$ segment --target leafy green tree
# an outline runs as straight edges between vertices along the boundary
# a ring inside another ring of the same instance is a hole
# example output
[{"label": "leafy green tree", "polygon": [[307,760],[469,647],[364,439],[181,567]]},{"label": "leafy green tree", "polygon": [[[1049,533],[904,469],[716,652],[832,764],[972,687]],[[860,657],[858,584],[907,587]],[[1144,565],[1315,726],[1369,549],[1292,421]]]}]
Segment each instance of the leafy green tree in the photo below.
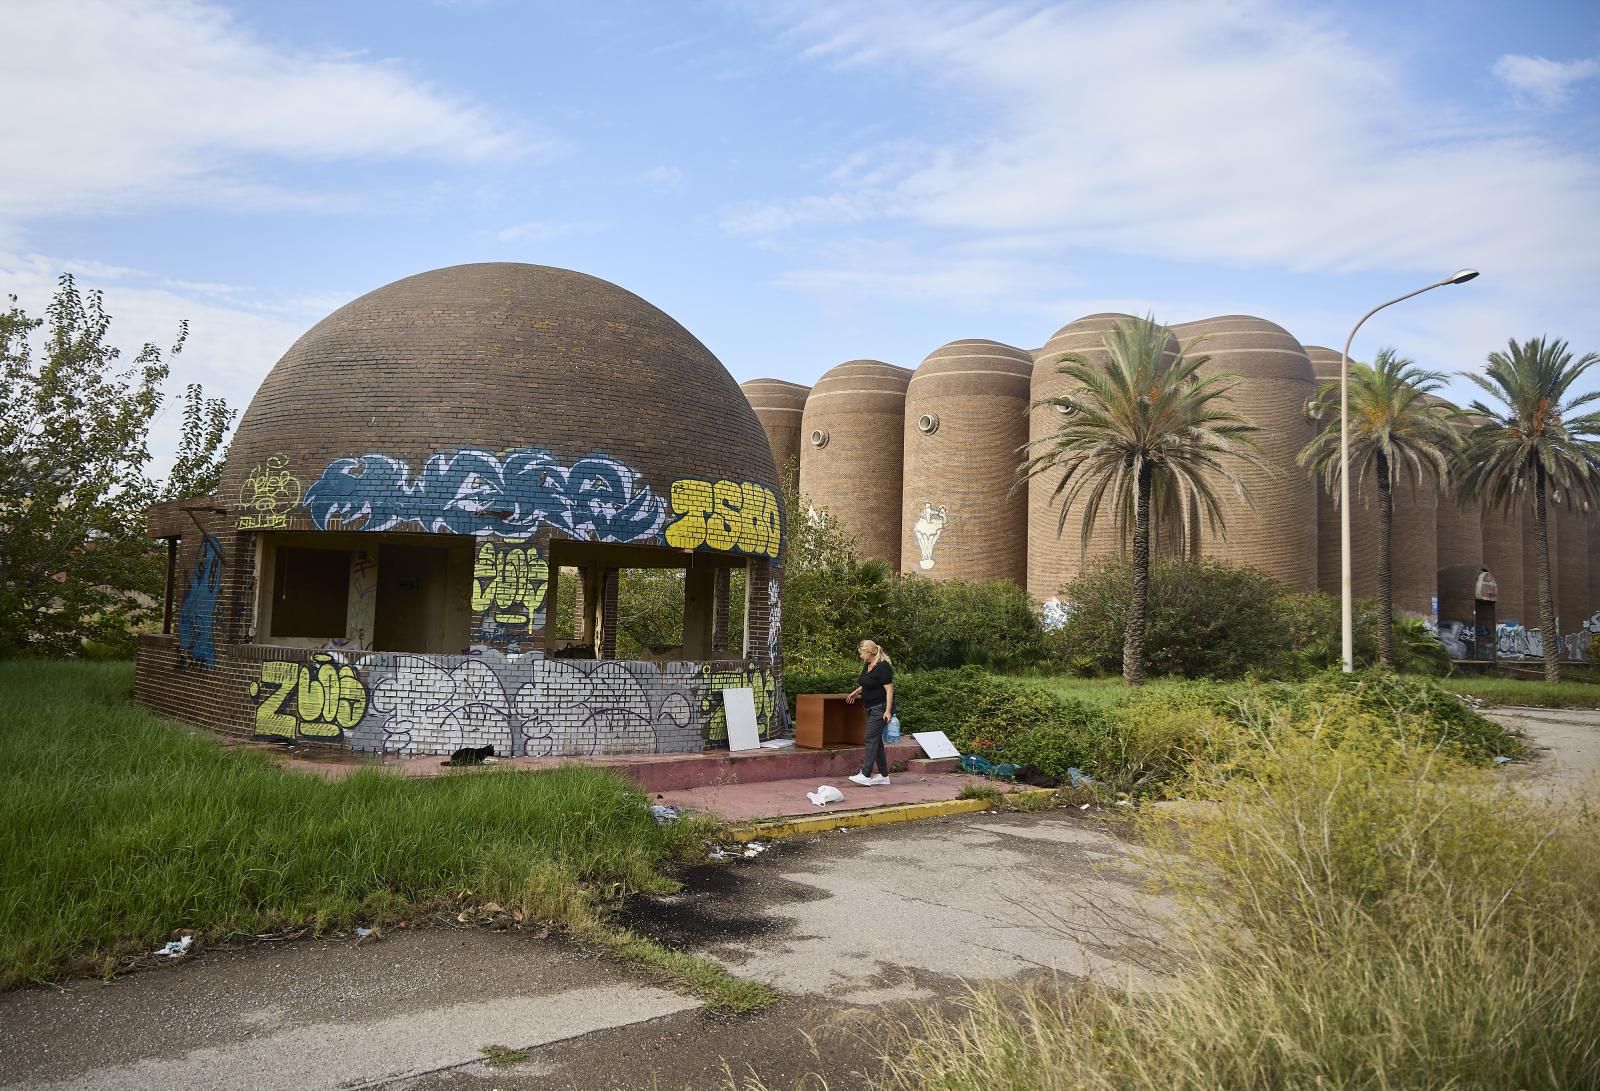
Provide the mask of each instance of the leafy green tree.
[{"label": "leafy green tree", "polygon": [[781,626],[785,664],[800,670],[852,661],[857,642],[864,638],[877,639],[888,613],[895,574],[885,562],[861,559],[854,542],[836,518],[825,509],[817,509],[792,486],[786,474],[783,485],[787,533],[784,555],[784,581]]},{"label": "leafy green tree", "polygon": [[[1446,381],[1442,373],[1418,368],[1413,361],[1399,357],[1390,348],[1382,348],[1371,365],[1351,364],[1349,384],[1349,453],[1352,481],[1363,482],[1371,469],[1378,495],[1379,521],[1377,548],[1378,603],[1381,617],[1393,618],[1391,547],[1395,489],[1408,479],[1413,495],[1418,488],[1436,489],[1448,478],[1451,460],[1460,447],[1459,412],[1447,403],[1429,395]],[[1333,496],[1340,493],[1340,429],[1336,426],[1323,429],[1298,456],[1299,463],[1321,475]],[[1323,419],[1339,420],[1340,386],[1335,382],[1323,387],[1314,411]],[[1395,666],[1394,629],[1389,625],[1378,626],[1380,662]]]},{"label": "leafy green tree", "polygon": [[1560,677],[1559,644],[1549,570],[1547,499],[1558,489],[1593,500],[1600,494],[1600,413],[1579,411],[1600,398],[1600,390],[1574,396],[1573,387],[1600,359],[1594,352],[1574,360],[1566,342],[1539,337],[1522,343],[1510,339],[1507,352],[1491,352],[1485,374],[1464,373],[1492,399],[1474,401],[1470,412],[1481,420],[1468,434],[1459,481],[1461,494],[1478,500],[1487,508],[1514,509],[1522,500],[1531,500],[1536,530],[1538,583],[1546,680],[1557,683]]},{"label": "leafy green tree", "polygon": [[1231,463],[1263,464],[1252,437],[1257,427],[1218,403],[1235,384],[1235,376],[1198,374],[1209,357],[1192,353],[1193,346],[1174,348],[1169,330],[1149,317],[1120,323],[1103,337],[1109,359],[1103,367],[1078,354],[1063,355],[1059,370],[1076,384],[1071,394],[1034,401],[1030,409],[1050,408],[1063,413],[1054,431],[1024,448],[1032,455],[1020,470],[1021,479],[1060,477],[1051,495],[1061,508],[1059,534],[1071,509],[1081,504],[1085,545],[1103,511],[1109,508],[1117,531],[1124,541],[1132,534],[1132,587],[1123,640],[1123,679],[1129,685],[1143,684],[1145,674],[1145,638],[1149,609],[1152,504],[1163,497],[1166,512],[1192,511],[1186,530],[1192,541],[1202,515],[1211,529],[1225,534],[1222,506],[1215,487],[1226,481],[1242,496],[1245,490]]},{"label": "leafy green tree", "polygon": [[[202,493],[214,487],[231,414],[220,399],[207,401],[197,385],[187,390],[178,465],[164,487],[147,477],[149,424],[162,405],[169,365],[158,346],[146,343],[128,366],[120,366],[120,351],[108,342],[110,321],[100,292],[82,293],[70,275],[63,275],[44,319],[30,318],[11,296],[8,310],[0,316],[0,654],[78,654],[98,648],[129,650],[134,629],[152,615],[162,589],[162,561],[145,534],[145,510],[154,500]],[[180,352],[188,331],[182,324],[169,356]],[[43,341],[36,360],[35,340]]]}]

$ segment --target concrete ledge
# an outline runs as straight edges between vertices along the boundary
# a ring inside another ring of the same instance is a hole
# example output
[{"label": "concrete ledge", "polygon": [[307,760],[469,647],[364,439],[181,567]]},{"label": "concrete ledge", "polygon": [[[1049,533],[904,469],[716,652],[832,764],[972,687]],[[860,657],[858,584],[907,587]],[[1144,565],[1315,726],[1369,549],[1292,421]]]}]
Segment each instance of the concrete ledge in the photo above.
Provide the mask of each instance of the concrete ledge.
[{"label": "concrete ledge", "polygon": [[929,774],[944,773],[952,773],[959,770],[960,757],[950,757],[948,758],[911,758],[907,763],[908,772]]},{"label": "concrete ledge", "polygon": [[[815,814],[748,824],[730,829],[726,832],[734,841],[771,840],[848,828],[861,828],[990,810],[995,805],[987,799],[957,799],[945,801],[896,805],[853,811],[819,812]],[[1029,795],[1054,794],[1056,789],[1028,788],[1006,793],[1010,795]]]}]

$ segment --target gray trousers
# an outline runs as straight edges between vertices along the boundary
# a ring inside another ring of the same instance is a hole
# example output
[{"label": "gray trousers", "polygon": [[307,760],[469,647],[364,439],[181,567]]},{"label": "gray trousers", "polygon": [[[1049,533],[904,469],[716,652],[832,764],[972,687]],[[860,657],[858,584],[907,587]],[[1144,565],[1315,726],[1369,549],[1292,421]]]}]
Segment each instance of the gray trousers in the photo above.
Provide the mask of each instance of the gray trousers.
[{"label": "gray trousers", "polygon": [[861,772],[863,776],[872,776],[876,767],[881,766],[882,775],[888,776],[889,767],[884,740],[887,724],[884,706],[880,705],[866,709],[865,760]]}]

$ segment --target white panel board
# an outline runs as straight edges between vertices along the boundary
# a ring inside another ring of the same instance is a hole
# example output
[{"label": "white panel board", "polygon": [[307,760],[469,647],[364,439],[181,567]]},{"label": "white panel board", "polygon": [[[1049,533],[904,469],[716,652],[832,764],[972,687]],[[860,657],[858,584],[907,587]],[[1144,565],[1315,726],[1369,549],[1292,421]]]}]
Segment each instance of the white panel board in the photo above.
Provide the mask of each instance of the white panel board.
[{"label": "white panel board", "polygon": [[944,732],[915,732],[912,736],[922,748],[928,758],[960,757],[960,752],[947,737]]},{"label": "white panel board", "polygon": [[740,751],[760,748],[761,744],[755,710],[753,688],[731,688],[722,690],[730,751]]}]

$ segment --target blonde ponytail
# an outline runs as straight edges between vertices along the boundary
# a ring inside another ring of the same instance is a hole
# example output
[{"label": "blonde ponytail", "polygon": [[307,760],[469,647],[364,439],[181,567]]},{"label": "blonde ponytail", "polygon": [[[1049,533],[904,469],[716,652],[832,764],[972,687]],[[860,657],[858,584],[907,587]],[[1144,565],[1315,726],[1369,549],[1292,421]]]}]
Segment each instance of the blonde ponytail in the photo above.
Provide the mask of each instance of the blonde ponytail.
[{"label": "blonde ponytail", "polygon": [[868,639],[864,639],[859,643],[858,648],[865,649],[869,649],[874,658],[875,663],[880,662],[892,664],[892,660],[879,644],[872,640]]}]

